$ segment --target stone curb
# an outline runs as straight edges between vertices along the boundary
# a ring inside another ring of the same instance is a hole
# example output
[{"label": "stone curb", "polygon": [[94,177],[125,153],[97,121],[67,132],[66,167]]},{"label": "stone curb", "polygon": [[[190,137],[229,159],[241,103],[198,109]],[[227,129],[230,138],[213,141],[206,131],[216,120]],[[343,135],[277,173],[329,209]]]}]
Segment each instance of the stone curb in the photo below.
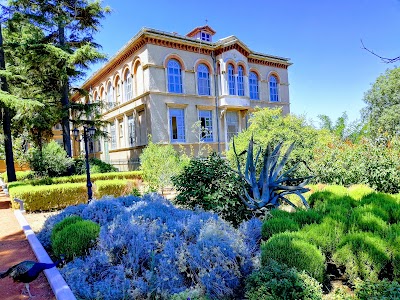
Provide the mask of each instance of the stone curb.
[{"label": "stone curb", "polygon": [[[48,254],[38,239],[28,223],[20,210],[15,210],[14,213],[29,242],[39,262],[46,263],[52,263],[52,261]],[[52,268],[44,271],[44,272],[51,287],[55,295],[57,300],[76,300],[76,298],[73,294],[71,290],[61,275],[57,268]]]}]

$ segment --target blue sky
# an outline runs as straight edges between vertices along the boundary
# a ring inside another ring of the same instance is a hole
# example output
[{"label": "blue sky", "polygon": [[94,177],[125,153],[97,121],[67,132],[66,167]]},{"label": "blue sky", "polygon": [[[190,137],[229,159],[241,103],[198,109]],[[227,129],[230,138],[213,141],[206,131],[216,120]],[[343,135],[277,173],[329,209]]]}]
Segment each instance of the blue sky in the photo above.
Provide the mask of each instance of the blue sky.
[{"label": "blue sky", "polygon": [[[144,26],[169,32],[175,32],[184,35],[196,27],[207,23],[217,32],[213,41],[231,35],[235,35],[254,51],[290,58],[293,64],[289,69],[291,112],[298,115],[303,114],[318,126],[317,115],[325,114],[336,120],[345,110],[351,121],[360,117],[360,111],[365,105],[362,99],[364,94],[379,75],[387,69],[396,66],[383,63],[376,57],[362,49],[360,39],[372,50],[386,57],[395,57],[400,55],[400,0],[307,0],[297,1],[293,0],[213,1],[172,0],[166,1],[104,0],[102,4],[111,6],[113,12],[102,21],[102,28],[95,37],[97,42],[103,46],[102,51],[111,57]],[[93,71],[100,67],[94,66]]]}]

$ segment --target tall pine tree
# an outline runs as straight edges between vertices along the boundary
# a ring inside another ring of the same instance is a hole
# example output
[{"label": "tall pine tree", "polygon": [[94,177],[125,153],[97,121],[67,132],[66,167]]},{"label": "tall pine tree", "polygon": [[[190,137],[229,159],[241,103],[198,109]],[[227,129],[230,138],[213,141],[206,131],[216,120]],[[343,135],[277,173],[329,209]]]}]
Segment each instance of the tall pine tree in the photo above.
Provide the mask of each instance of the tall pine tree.
[{"label": "tall pine tree", "polygon": [[89,64],[104,60],[105,56],[98,51],[99,45],[94,42],[93,36],[99,29],[100,21],[110,9],[102,6],[101,1],[77,0],[11,0],[9,3],[11,8],[27,18],[33,24],[39,27],[46,33],[46,50],[51,56],[58,57],[58,77],[60,85],[57,88],[60,95],[60,100],[62,111],[62,118],[61,122],[63,133],[63,138],[64,148],[69,156],[72,156],[69,119],[70,113],[70,105],[69,98],[70,86],[74,81],[82,78],[89,67]]}]

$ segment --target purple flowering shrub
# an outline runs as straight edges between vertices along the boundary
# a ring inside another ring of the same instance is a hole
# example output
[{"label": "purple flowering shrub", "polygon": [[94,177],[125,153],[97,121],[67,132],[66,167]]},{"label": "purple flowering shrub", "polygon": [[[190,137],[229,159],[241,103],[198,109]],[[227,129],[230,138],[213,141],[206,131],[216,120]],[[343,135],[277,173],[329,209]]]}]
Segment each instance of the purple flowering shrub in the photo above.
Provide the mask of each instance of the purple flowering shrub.
[{"label": "purple flowering shrub", "polygon": [[[101,227],[100,234],[96,245],[86,257],[79,257],[67,264],[61,272],[78,299],[170,299],[174,295],[182,295],[192,290],[200,291],[209,299],[241,299],[245,277],[252,272],[260,254],[259,241],[261,234],[261,222],[252,219],[244,223],[237,229],[213,213],[179,209],[158,194],[149,194],[141,198],[127,199],[117,198],[96,201],[76,211],[77,215],[99,223]],[[63,219],[63,211],[53,225]]]}]

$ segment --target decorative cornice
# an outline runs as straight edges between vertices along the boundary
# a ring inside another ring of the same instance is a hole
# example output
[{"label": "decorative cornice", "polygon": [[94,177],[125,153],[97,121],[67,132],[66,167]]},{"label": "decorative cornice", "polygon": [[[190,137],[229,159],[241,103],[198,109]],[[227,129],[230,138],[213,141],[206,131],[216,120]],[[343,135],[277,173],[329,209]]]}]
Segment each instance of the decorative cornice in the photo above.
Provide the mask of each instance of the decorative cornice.
[{"label": "decorative cornice", "polygon": [[238,44],[239,43],[235,43],[227,46],[223,46],[217,49],[216,48],[215,55],[219,55],[223,53],[234,49],[236,50],[246,57],[248,57],[250,53],[245,49]]},{"label": "decorative cornice", "polygon": [[272,61],[258,59],[249,57],[248,59],[248,63],[251,63],[263,65],[270,66],[278,68],[286,69],[288,68],[288,64],[279,63],[275,62],[270,62]]}]

